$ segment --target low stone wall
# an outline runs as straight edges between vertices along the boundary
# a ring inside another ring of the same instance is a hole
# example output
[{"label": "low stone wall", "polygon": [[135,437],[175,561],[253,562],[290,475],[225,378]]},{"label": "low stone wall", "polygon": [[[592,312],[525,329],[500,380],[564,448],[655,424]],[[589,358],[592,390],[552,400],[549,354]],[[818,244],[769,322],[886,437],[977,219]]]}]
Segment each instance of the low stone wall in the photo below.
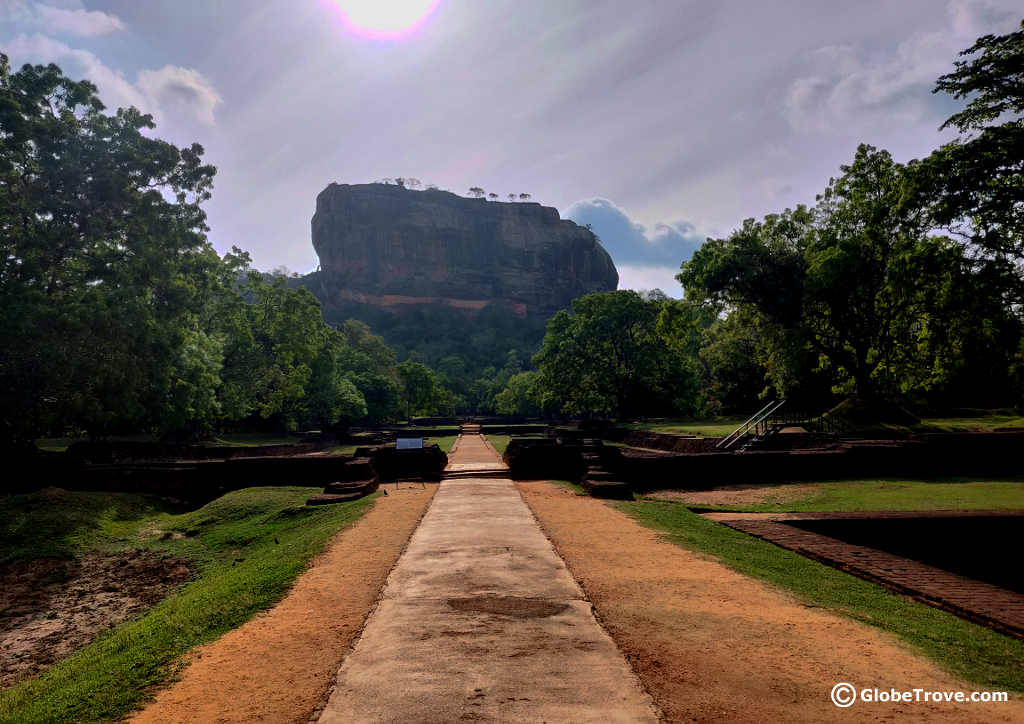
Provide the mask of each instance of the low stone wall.
[{"label": "low stone wall", "polygon": [[377,479],[373,460],[348,456],[314,457],[248,458],[208,461],[145,462],[104,464],[83,464],[67,457],[45,456],[34,460],[22,460],[10,469],[4,492],[27,492],[50,486],[79,490],[144,493],[176,498],[191,502],[205,502],[232,490],[249,487],[291,485],[302,486],[323,486],[333,482]]},{"label": "low stone wall", "polygon": [[439,417],[441,416],[412,418],[413,425],[428,427],[433,426],[460,425],[466,423],[471,423],[485,425],[514,425],[528,423],[544,424],[538,419],[512,415],[508,416],[496,416],[454,417]]},{"label": "low stone wall", "polygon": [[672,452],[687,453],[694,453],[713,452],[720,438],[700,438],[645,431],[630,430],[618,440],[629,446],[634,447]]},{"label": "low stone wall", "polygon": [[650,453],[626,448],[604,463],[607,468],[638,491],[676,488],[683,489],[705,489],[721,485],[889,477],[924,478],[946,476],[976,476],[1019,475],[1024,472],[1019,451],[1024,449],[1024,433],[993,433],[937,434],[904,441],[860,441],[832,449],[746,451],[740,452],[713,452],[678,454]]},{"label": "low stone wall", "polygon": [[503,459],[509,467],[511,477],[515,479],[560,479],[576,481],[580,480],[586,470],[582,446],[569,441],[553,438],[521,439],[514,438],[509,441]]},{"label": "low stone wall", "polygon": [[418,478],[439,481],[448,461],[448,457],[437,444],[429,444],[420,449],[407,449],[399,450],[391,446],[357,448],[356,456],[365,456],[371,458],[381,481],[386,482],[407,478]]},{"label": "low stone wall", "polygon": [[424,428],[408,429],[400,427],[395,427],[378,431],[378,434],[385,436],[389,441],[399,437],[404,438],[430,438],[454,436],[459,433],[458,428]]},{"label": "low stone wall", "polygon": [[330,445],[336,445],[337,441],[325,440],[314,442],[297,442],[293,444],[242,446],[186,445],[153,442],[117,441],[85,441],[73,443],[65,453],[68,458],[78,462],[104,464],[132,461],[187,460],[223,460],[242,457],[272,457],[300,455],[318,451]]},{"label": "low stone wall", "polygon": [[502,425],[496,425],[486,424],[481,427],[482,434],[509,435],[529,435],[533,436],[542,435],[546,435],[550,428],[545,424]]}]

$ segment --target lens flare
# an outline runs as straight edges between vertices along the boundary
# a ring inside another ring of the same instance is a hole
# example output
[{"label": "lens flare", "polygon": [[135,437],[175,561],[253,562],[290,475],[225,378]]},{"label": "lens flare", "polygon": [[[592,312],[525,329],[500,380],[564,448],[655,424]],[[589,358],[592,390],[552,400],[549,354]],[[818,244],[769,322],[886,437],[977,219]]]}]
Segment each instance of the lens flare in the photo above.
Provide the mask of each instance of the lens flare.
[{"label": "lens flare", "polygon": [[441,0],[328,0],[329,4],[337,10],[343,23],[349,31],[364,37],[381,40],[390,40],[402,38],[417,30],[435,10]]}]

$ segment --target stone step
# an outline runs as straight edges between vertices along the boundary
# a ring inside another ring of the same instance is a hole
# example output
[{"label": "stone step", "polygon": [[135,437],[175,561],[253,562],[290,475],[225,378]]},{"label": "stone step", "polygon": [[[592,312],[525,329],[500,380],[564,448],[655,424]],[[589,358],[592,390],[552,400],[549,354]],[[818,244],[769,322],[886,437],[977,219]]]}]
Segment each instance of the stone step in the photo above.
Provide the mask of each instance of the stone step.
[{"label": "stone step", "polygon": [[343,479],[348,480],[367,480],[375,477],[376,475],[371,459],[367,457],[357,457],[345,463],[344,468]]},{"label": "stone step", "polygon": [[443,472],[442,480],[453,480],[475,478],[508,478],[510,474],[508,468],[496,469],[485,470],[471,470],[451,471]]},{"label": "stone step", "polygon": [[625,500],[633,500],[633,494],[631,488],[625,483],[614,481],[597,481],[585,480],[580,484],[583,488],[591,497],[608,499]]},{"label": "stone step", "polygon": [[585,476],[585,480],[594,482],[603,481],[615,481],[616,477],[614,474],[603,470],[597,471],[588,471]]},{"label": "stone step", "polygon": [[355,492],[344,494],[321,493],[313,496],[306,501],[306,505],[323,505],[348,502],[365,497],[365,493]]},{"label": "stone step", "polygon": [[370,494],[378,489],[379,485],[376,479],[359,481],[336,481],[325,486],[324,492],[328,494],[346,494],[358,492],[364,495]]}]

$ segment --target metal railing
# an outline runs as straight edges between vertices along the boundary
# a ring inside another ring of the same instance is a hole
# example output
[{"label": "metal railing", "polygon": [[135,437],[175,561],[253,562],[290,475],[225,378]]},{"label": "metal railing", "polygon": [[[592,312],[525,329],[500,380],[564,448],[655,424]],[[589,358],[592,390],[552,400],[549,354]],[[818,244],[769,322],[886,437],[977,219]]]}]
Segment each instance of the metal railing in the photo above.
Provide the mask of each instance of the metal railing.
[{"label": "metal railing", "polygon": [[715,448],[728,449],[747,434],[753,436],[747,445],[764,438],[788,426],[801,427],[812,433],[820,434],[841,435],[848,429],[846,424],[840,420],[822,413],[816,415],[793,409],[781,410],[786,400],[782,400],[768,404],[717,444]]},{"label": "metal railing", "polygon": [[737,442],[740,438],[749,433],[751,429],[757,429],[764,421],[775,413],[785,404],[785,400],[777,400],[769,403],[762,408],[731,433],[716,444],[716,449],[727,449]]}]

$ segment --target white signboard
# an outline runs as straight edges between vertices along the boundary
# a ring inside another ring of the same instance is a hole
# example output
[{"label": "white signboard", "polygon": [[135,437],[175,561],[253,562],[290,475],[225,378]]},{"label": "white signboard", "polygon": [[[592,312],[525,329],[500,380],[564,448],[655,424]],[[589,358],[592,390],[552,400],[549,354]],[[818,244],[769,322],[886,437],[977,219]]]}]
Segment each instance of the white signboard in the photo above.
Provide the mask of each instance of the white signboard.
[{"label": "white signboard", "polygon": [[396,438],[396,449],[421,449],[423,446],[423,438]]}]

